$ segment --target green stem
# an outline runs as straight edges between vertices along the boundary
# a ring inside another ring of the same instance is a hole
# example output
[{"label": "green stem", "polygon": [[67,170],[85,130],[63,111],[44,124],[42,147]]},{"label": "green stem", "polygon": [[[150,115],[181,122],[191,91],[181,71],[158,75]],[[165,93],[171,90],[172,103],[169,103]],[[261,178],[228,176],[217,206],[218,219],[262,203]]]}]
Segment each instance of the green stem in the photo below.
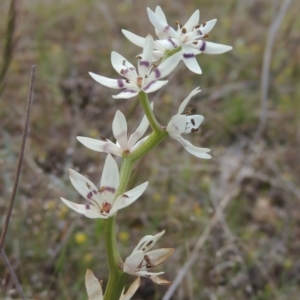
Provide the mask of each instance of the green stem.
[{"label": "green stem", "polygon": [[144,111],[146,116],[147,116],[149,123],[151,127],[154,132],[158,132],[161,130],[161,126],[156,119],[154,115],[148,99],[148,95],[144,92],[142,91],[138,94],[139,96],[140,102]]}]

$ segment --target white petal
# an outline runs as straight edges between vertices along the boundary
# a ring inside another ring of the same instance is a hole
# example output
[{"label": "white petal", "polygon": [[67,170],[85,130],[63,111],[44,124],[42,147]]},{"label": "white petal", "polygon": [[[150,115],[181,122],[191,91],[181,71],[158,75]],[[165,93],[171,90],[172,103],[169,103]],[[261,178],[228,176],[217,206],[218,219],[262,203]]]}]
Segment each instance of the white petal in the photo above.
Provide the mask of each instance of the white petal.
[{"label": "white petal", "polygon": [[205,118],[201,115],[190,115],[192,116],[187,116],[186,128],[184,134],[187,134],[197,130],[201,124],[204,119]]},{"label": "white petal", "polygon": [[94,275],[92,271],[88,269],[86,273],[85,279],[85,283],[89,300],[102,300],[103,298],[103,294],[100,282],[98,280]]},{"label": "white petal", "polygon": [[134,89],[130,88],[132,89],[126,89],[117,95],[115,95],[111,96],[115,99],[128,99],[138,95],[139,91],[140,90]]},{"label": "white petal", "polygon": [[206,40],[199,40],[197,44],[190,44],[189,46],[202,52],[202,53],[209,54],[221,54],[231,50],[233,48],[230,46],[209,42],[204,41]]},{"label": "white petal", "polygon": [[153,80],[157,80],[165,77],[171,73],[177,66],[181,59],[181,53],[179,52],[177,53],[176,53],[169,58],[167,59],[163,62],[157,67],[152,69],[151,73],[148,79],[149,81]]},{"label": "white petal", "polygon": [[183,27],[184,28],[189,32],[193,29],[193,27],[199,24],[200,13],[199,10],[196,10],[189,19]]},{"label": "white petal", "polygon": [[[160,6],[157,6],[155,10],[155,14],[164,22],[167,24],[167,20],[165,15]],[[167,32],[160,32],[159,30],[155,29],[156,33],[156,35],[157,35],[159,39],[165,39],[169,37],[167,36],[169,36]]]},{"label": "white petal", "polygon": [[181,44],[178,39],[170,38],[162,40],[157,40],[156,43],[160,45],[163,49],[171,50],[175,49],[180,46],[181,46]]},{"label": "white petal", "polygon": [[115,115],[112,126],[113,133],[120,146],[123,150],[123,152],[128,150],[127,141],[128,143],[127,130],[128,132],[127,123],[124,114],[120,111],[118,110]]},{"label": "white petal", "polygon": [[160,248],[162,249],[158,249],[150,251],[146,253],[147,257],[147,258],[151,264],[151,267],[155,267],[159,265],[169,258],[174,252],[176,250],[173,248]]},{"label": "white petal", "polygon": [[201,24],[200,29],[199,27],[198,31],[200,30],[199,34],[202,35],[209,33],[213,28],[215,25],[217,21],[217,19],[213,19],[213,20],[208,21],[203,24]]},{"label": "white petal", "polygon": [[172,137],[181,143],[188,152],[195,156],[199,158],[208,159],[209,159],[212,157],[206,153],[210,151],[210,149],[197,147],[193,145],[188,141],[184,139],[180,136],[175,136],[173,135]]},{"label": "white petal", "polygon": [[89,201],[95,201],[99,204],[101,204],[100,198],[99,196],[98,189],[93,182],[92,182],[84,176],[77,172],[71,169],[69,169],[69,174],[70,180],[75,189],[86,199]]},{"label": "white petal", "polygon": [[120,89],[130,87],[132,86],[126,82],[125,79],[113,79],[98,75],[94,73],[90,72],[89,71],[90,76],[96,81],[101,84],[107,87],[115,89]]},{"label": "white petal", "polygon": [[162,81],[147,81],[147,84],[141,89],[146,93],[150,93],[156,91],[168,83],[168,80],[164,80]]},{"label": "white petal", "polygon": [[200,92],[199,87],[198,87],[192,91],[183,101],[179,107],[178,112],[178,114],[182,114],[184,111],[186,106],[190,100],[191,98],[192,97]]},{"label": "white petal", "polygon": [[60,199],[70,208],[76,212],[80,214],[82,214],[89,218],[94,218],[92,219],[99,218],[106,218],[106,217],[101,215],[96,211],[94,206],[93,205],[89,205],[77,204],[73,202],[67,200],[63,198]]},{"label": "white petal", "polygon": [[136,252],[132,252],[132,254],[128,257],[126,259],[124,263],[123,270],[123,272],[133,275],[134,275],[138,274],[136,272],[140,270],[139,264],[143,261],[144,257],[144,252],[142,251],[134,251]]},{"label": "white petal", "polygon": [[167,280],[158,276],[151,276],[150,278],[154,283],[162,285],[168,285],[172,283]]},{"label": "white petal", "polygon": [[110,154],[108,154],[105,162],[101,179],[100,188],[105,188],[101,191],[101,195],[108,203],[112,204],[114,197],[119,185],[119,172],[118,167],[116,162]]},{"label": "white petal", "polygon": [[157,6],[155,10],[155,14],[163,21],[166,23],[167,23],[167,20],[165,15],[163,11],[160,6]]},{"label": "white petal", "polygon": [[128,60],[118,53],[114,51],[112,51],[111,56],[111,61],[112,65],[116,71],[117,72],[122,75],[121,72],[122,69],[129,69],[136,74],[136,72],[135,68]]},{"label": "white petal", "polygon": [[147,8],[148,16],[150,21],[155,28],[160,32],[166,34],[171,37],[176,38],[177,34],[175,30],[171,27],[163,20],[158,17],[150,8]]},{"label": "white petal", "polygon": [[190,47],[183,45],[182,50],[183,54],[182,57],[184,62],[188,69],[197,74],[202,74],[201,68],[200,67],[195,57],[195,54],[191,51]]},{"label": "white petal", "polygon": [[[131,135],[128,141],[128,148],[131,152],[133,146],[137,143],[138,140],[144,135],[147,130],[149,126],[149,122],[147,117],[145,114],[140,124],[134,133],[132,134]],[[153,110],[153,103],[151,103],[151,107]]]},{"label": "white petal", "polygon": [[184,133],[186,128],[187,117],[184,115],[174,115],[171,120],[168,124],[166,129],[167,131],[171,136],[175,134],[176,135]]},{"label": "white petal", "polygon": [[109,215],[113,215],[114,214],[119,210],[128,206],[138,199],[143,193],[147,187],[148,186],[148,182],[146,182],[142,184],[129,191],[126,192],[118,197],[113,204],[113,205],[109,214]]},{"label": "white petal", "polygon": [[104,152],[119,156],[122,156],[123,150],[117,145],[113,143],[109,140],[106,141],[98,140],[90,138],[78,136],[77,139],[80,142],[85,146],[90,149],[99,152]]},{"label": "white petal", "polygon": [[149,135],[145,137],[139,141],[131,148],[131,152],[135,151],[138,147],[144,143],[149,137]]},{"label": "white petal", "polygon": [[148,36],[146,38],[145,44],[143,50],[142,57],[143,58],[138,60],[139,74],[141,77],[145,77],[145,76],[148,72],[151,66],[153,54],[153,38],[149,33]]},{"label": "white petal", "polygon": [[122,32],[129,41],[136,45],[140,47],[144,47],[145,42],[145,38],[139,36],[129,31],[123,29]]},{"label": "white petal", "polygon": [[139,276],[143,276],[148,278],[152,278],[152,276],[155,276],[164,274],[164,272],[150,272],[146,270],[141,270],[136,272],[135,271],[135,275]]},{"label": "white petal", "polygon": [[130,300],[131,298],[135,293],[138,289],[140,285],[140,277],[137,277],[130,286],[125,294],[121,296],[120,300]]},{"label": "white petal", "polygon": [[145,253],[153,247],[158,240],[165,232],[165,230],[164,230],[159,233],[153,236],[154,235],[147,235],[142,238],[139,242],[137,246],[134,248],[133,252],[140,251],[140,250],[144,252]]}]

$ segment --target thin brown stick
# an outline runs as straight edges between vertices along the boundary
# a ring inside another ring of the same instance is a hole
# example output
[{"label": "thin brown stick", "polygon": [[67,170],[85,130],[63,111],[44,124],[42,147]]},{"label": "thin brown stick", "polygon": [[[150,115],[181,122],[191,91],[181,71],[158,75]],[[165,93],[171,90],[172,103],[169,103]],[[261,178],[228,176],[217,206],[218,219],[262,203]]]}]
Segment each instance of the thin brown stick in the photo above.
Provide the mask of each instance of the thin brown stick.
[{"label": "thin brown stick", "polygon": [[268,95],[270,76],[270,69],[272,57],[273,46],[281,24],[286,14],[288,8],[292,1],[293,0],[284,0],[279,10],[270,27],[267,40],[266,46],[264,51],[263,62],[261,73],[261,101],[260,116],[259,125],[257,130],[255,134],[254,140],[259,140],[266,126],[267,120],[267,109]]},{"label": "thin brown stick", "polygon": [[16,30],[16,27],[18,11],[17,7],[19,6],[18,0],[11,0],[8,16],[7,27],[6,29],[4,50],[3,53],[3,60],[2,65],[0,71],[0,96],[3,91],[4,87],[4,80],[8,70],[13,57],[14,44],[14,34]]},{"label": "thin brown stick", "polygon": [[20,297],[24,300],[26,300],[26,299],[23,293],[21,286],[15,273],[4,250],[5,249],[1,249],[0,252],[0,254],[5,264],[8,269],[12,279],[18,292]]},{"label": "thin brown stick", "polygon": [[0,242],[0,250],[2,250],[7,232],[8,227],[16,195],[18,187],[21,172],[23,161],[26,143],[27,138],[28,134],[29,123],[32,101],[33,103],[34,91],[35,78],[36,70],[36,66],[32,66],[31,72],[31,76],[29,90],[27,105],[26,110],[25,120],[23,133],[19,156],[18,161],[15,177],[12,194],[11,197],[2,232]]}]

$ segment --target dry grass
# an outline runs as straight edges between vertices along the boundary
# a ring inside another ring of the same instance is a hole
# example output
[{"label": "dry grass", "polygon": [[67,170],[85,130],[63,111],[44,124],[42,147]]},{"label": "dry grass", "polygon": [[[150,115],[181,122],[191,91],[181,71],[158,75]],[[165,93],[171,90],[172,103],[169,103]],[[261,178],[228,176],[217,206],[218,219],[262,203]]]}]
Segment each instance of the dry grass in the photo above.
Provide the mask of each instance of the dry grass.
[{"label": "dry grass", "polygon": [[[110,53],[112,49],[133,60],[139,50],[122,36],[120,29],[124,28],[141,35],[154,32],[146,15],[146,7],[161,5],[170,20],[185,21],[195,9],[200,8],[202,21],[218,18],[218,22],[210,37],[211,41],[232,45],[235,49],[227,54],[216,56],[199,55],[199,60],[204,75],[196,76],[181,66],[166,88],[154,95],[156,115],[162,124],[166,124],[186,95],[199,85],[203,92],[192,100],[192,105],[206,118],[200,132],[191,137],[194,143],[212,149],[213,159],[207,162],[188,155],[174,140],[167,140],[140,162],[131,185],[150,180],[150,186],[139,201],[118,215],[118,234],[122,256],[128,255],[141,236],[167,229],[162,246],[176,248],[176,252],[164,266],[166,277],[172,281],[192,254],[194,247],[207,225],[214,221],[195,257],[192,265],[181,281],[172,299],[217,299],[264,300],[268,299],[297,300],[300,292],[300,188],[300,135],[299,126],[300,104],[300,62],[298,2],[294,1],[285,15],[275,40],[269,73],[270,79],[266,114],[267,122],[260,138],[253,143],[253,138],[259,124],[261,91],[260,86],[262,63],[270,25],[276,16],[280,5],[280,1],[195,1],[187,3],[178,1],[101,1],[65,0],[57,2],[45,1],[24,1],[18,10],[17,28],[13,36],[12,58],[4,80],[0,103],[1,148],[0,205],[2,225],[13,185],[15,168],[20,145],[31,64],[37,64],[37,75],[30,131],[20,185],[5,245],[6,252],[28,299],[85,299],[84,272],[91,267],[99,279],[107,280],[107,267],[102,239],[102,223],[79,216],[67,209],[59,200],[60,195],[75,201],[81,199],[69,182],[66,170],[71,166],[95,181],[99,180],[105,156],[82,147],[75,139],[76,135],[97,137],[102,134],[112,139],[111,124],[116,109],[129,113],[134,100],[112,100],[113,91],[97,84],[88,75],[88,70],[110,77],[117,76],[110,64]],[[155,286],[148,280],[143,280],[141,288],[134,299],[162,299],[168,288]],[[0,260],[1,299],[17,298],[11,277]],[[10,1],[0,1],[0,54],[3,58],[8,13]],[[131,128],[135,128],[143,114],[138,106],[130,120]],[[227,206],[224,212],[214,213],[220,203]]]}]

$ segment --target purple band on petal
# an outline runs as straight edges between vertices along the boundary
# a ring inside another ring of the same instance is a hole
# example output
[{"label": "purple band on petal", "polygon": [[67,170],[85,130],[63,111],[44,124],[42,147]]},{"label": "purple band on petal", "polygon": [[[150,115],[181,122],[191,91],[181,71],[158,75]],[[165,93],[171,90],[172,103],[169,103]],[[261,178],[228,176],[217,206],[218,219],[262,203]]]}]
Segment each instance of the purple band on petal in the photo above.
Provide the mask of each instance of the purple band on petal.
[{"label": "purple band on petal", "polygon": [[90,190],[88,194],[87,193],[87,198],[90,199],[92,198],[93,194],[92,190],[91,192]]},{"label": "purple band on petal", "polygon": [[188,54],[183,54],[183,57],[186,58],[192,58],[196,56],[192,53],[186,53]]},{"label": "purple band on petal", "polygon": [[148,83],[143,89],[145,91],[151,87],[151,85],[152,85],[157,81],[152,81]]},{"label": "purple band on petal", "polygon": [[155,78],[160,78],[161,77],[161,73],[159,69],[158,68],[154,68],[153,71],[155,74]]},{"label": "purple band on petal", "polygon": [[87,210],[90,209],[90,205],[88,204],[85,205],[85,206]]},{"label": "purple band on petal", "polygon": [[202,35],[203,34],[201,30],[199,29],[198,28],[197,33],[198,35]]},{"label": "purple band on petal", "polygon": [[163,32],[168,32],[170,27],[168,24],[164,29]]},{"label": "purple band on petal", "polygon": [[122,79],[118,79],[117,82],[119,87],[122,88],[124,87],[124,84]]},{"label": "purple band on petal", "polygon": [[168,40],[174,48],[177,48],[177,46],[173,41],[173,40],[169,38]]},{"label": "purple band on petal", "polygon": [[200,51],[204,51],[206,47],[206,42],[204,41],[201,42],[203,43],[200,49]]},{"label": "purple band on petal", "polygon": [[148,61],[142,61],[142,59],[139,63],[140,66],[146,66],[148,69],[150,65],[150,62]]},{"label": "purple band on petal", "polygon": [[138,90],[130,89],[126,89],[122,92],[125,93],[136,93],[137,91]]},{"label": "purple band on petal", "polygon": [[99,192],[97,190],[92,190],[92,191],[95,195]]},{"label": "purple band on petal", "polygon": [[115,193],[116,189],[112,187],[101,187],[99,190],[100,194],[101,193],[105,191],[112,192],[110,193]]}]

